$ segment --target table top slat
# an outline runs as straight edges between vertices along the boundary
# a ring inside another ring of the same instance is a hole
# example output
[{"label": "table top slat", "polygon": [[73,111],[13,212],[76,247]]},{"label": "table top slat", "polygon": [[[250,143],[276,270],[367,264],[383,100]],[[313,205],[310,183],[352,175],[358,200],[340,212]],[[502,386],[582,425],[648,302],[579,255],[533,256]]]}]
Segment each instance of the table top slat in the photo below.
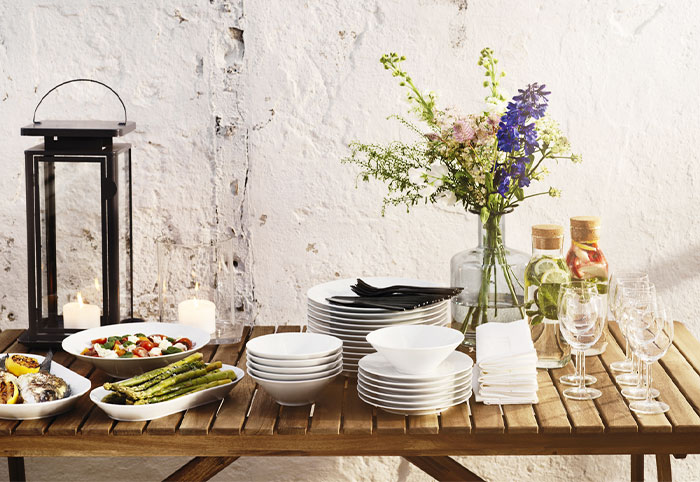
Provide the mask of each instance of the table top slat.
[{"label": "table top slat", "polygon": [[440,427],[437,413],[428,415],[417,416],[413,415],[407,417],[407,430],[409,434],[438,434]]},{"label": "table top slat", "polygon": [[183,412],[179,412],[167,416],[152,420],[148,425],[146,431],[148,434],[155,435],[174,435],[176,432],[180,422],[183,417]]},{"label": "table top slat", "polygon": [[113,434],[121,436],[124,435],[138,435],[142,434],[145,430],[148,423],[147,421],[118,421],[113,428]]},{"label": "table top slat", "polygon": [[[606,369],[611,373],[616,374],[610,368],[611,363],[624,359],[624,353],[621,348],[617,336],[623,342],[617,323],[611,322],[607,324],[611,335],[608,338],[608,345],[606,350],[600,357]],[[672,431],[672,425],[664,414],[650,415],[640,416],[628,410],[628,411],[635,419],[637,423],[639,432],[657,432],[664,433]],[[620,392],[624,387],[617,383],[613,376],[611,379],[614,383]],[[623,397],[624,402],[629,405],[630,401]]]},{"label": "table top slat", "polygon": [[371,406],[362,401],[359,397],[357,390],[357,380],[354,378],[346,378],[346,387],[344,392],[343,409],[343,433],[348,434],[371,434],[373,431],[373,411]]},{"label": "table top slat", "polygon": [[[240,434],[243,428],[251,401],[256,388],[256,382],[246,375],[223,400],[220,408],[210,430],[211,433],[220,434]],[[274,333],[274,326],[257,326],[253,328],[247,341],[256,337]],[[246,371],[246,352],[243,349],[236,366]],[[222,352],[222,357],[226,355]]]},{"label": "table top slat", "polygon": [[[212,422],[221,404],[221,401],[216,401],[208,404],[193,408],[186,411],[179,426],[179,433],[183,435],[202,435],[208,433]],[[208,363],[214,361],[214,355],[217,350],[217,345],[207,345],[200,350],[203,355],[203,360]],[[242,341],[237,344],[239,349],[243,345]]]},{"label": "table top slat", "polygon": [[91,411],[82,426],[80,430],[82,434],[91,435],[108,435],[112,428],[114,421],[105,414],[102,410],[95,406]]},{"label": "table top slat", "polygon": [[477,433],[504,433],[505,427],[500,405],[489,405],[475,401],[475,397],[472,393],[469,403],[472,419],[472,432]]},{"label": "table top slat", "polygon": [[[596,433],[605,431],[605,426],[599,414],[594,402],[589,400],[585,401],[573,400],[564,397],[563,392],[568,386],[561,384],[559,378],[563,375],[572,374],[575,372],[573,362],[569,362],[565,367],[550,370],[553,383],[559,393],[562,402],[567,411],[568,416],[573,426],[573,431],[581,433]],[[598,389],[599,382],[592,386]]]},{"label": "table top slat", "polygon": [[673,343],[684,357],[695,370],[696,372],[700,373],[700,341],[697,340],[689,330],[684,323],[676,321],[674,324],[674,338]]},{"label": "table top slat", "polygon": [[324,389],[315,403],[313,415],[310,426],[309,432],[315,434],[340,434],[342,415],[342,409],[345,386],[345,377],[339,375],[328,385]]},{"label": "table top slat", "polygon": [[571,433],[571,427],[566,410],[561,401],[559,394],[552,381],[549,371],[544,369],[537,369],[538,389],[538,397],[539,403],[533,406],[538,422],[540,431],[546,433]]},{"label": "table top slat", "polygon": [[9,352],[8,348],[12,346],[16,342],[18,337],[26,330],[23,329],[11,329],[7,330],[3,330],[0,334],[0,352],[4,353]]},{"label": "table top slat", "polygon": [[[84,420],[89,417],[91,410],[104,413],[89,399],[89,391],[78,401],[74,409],[58,416],[55,419],[48,429],[48,434],[53,435],[75,435],[80,429],[80,427]],[[112,379],[106,373],[101,370],[94,370],[89,377],[91,384],[91,390],[100,386]]]},{"label": "table top slat", "polygon": [[[659,361],[659,362],[686,400],[694,407],[697,412],[700,412],[700,376],[683,356],[675,346],[671,346],[668,351]],[[658,387],[663,397],[664,393],[659,385]],[[668,399],[663,399],[668,403]],[[656,383],[653,379],[652,383]]]},{"label": "table top slat", "polygon": [[375,408],[376,420],[376,434],[402,434],[406,433],[406,416],[391,413],[379,408]]},{"label": "table top slat", "polygon": [[537,433],[539,430],[538,424],[534,413],[532,404],[514,404],[512,405],[503,405],[502,408],[506,426],[506,431],[509,433]]},{"label": "table top slat", "polygon": [[308,425],[310,412],[312,405],[307,405],[294,407],[288,406],[283,406],[280,413],[277,433],[281,435],[300,435],[306,433]]},{"label": "table top slat", "polygon": [[[594,400],[600,416],[609,432],[636,432],[638,428],[637,424],[619,390],[615,385],[599,357],[595,356],[591,356],[586,358],[586,372],[596,377],[598,381],[594,386],[602,392],[602,396]],[[611,346],[611,337],[608,337],[608,347]]]},{"label": "table top slat", "polygon": [[447,409],[440,413],[441,433],[460,434],[467,434],[471,432],[471,421],[469,415],[469,408],[466,402]]}]

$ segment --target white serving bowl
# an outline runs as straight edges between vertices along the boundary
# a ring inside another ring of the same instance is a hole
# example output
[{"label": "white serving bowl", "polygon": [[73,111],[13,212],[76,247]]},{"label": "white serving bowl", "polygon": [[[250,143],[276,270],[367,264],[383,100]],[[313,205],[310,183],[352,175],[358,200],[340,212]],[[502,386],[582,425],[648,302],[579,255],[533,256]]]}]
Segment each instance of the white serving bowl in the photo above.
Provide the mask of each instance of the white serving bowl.
[{"label": "white serving bowl", "polygon": [[254,380],[275,400],[281,405],[288,406],[300,406],[313,403],[326,385],[332,381],[340,372],[340,369],[327,377],[303,381],[282,381],[270,380],[258,377],[249,371],[249,376]]},{"label": "white serving bowl", "polygon": [[293,367],[306,368],[315,367],[333,362],[342,357],[342,351],[339,349],[331,355],[324,357],[302,360],[283,360],[267,358],[256,356],[251,353],[247,353],[247,359],[256,363],[256,365],[260,365],[269,368],[274,368],[278,367],[289,368]]},{"label": "white serving bowl", "polygon": [[320,372],[312,373],[290,374],[277,373],[258,370],[249,363],[246,365],[248,373],[252,374],[259,378],[263,378],[268,380],[281,381],[298,381],[311,380],[319,378],[324,378],[342,369],[342,361],[338,361],[329,369]]},{"label": "white serving bowl", "polygon": [[397,371],[407,374],[429,374],[439,366],[455,349],[464,339],[464,335],[459,331],[448,327],[420,325],[402,325],[382,329],[369,333],[366,337],[367,341],[393,365]]},{"label": "white serving bowl", "polygon": [[258,357],[280,360],[307,360],[329,356],[341,349],[342,341],[336,337],[317,333],[276,333],[255,338],[249,341],[246,345],[247,352]]},{"label": "white serving bowl", "polygon": [[[203,330],[195,327],[172,323],[143,322],[108,325],[81,331],[65,338],[62,343],[63,350],[87,362],[104,371],[109,375],[118,378],[128,378],[162,367],[184,358],[201,349],[210,342],[210,335]],[[103,358],[81,355],[82,350],[91,346],[90,342],[94,339],[127,335],[141,332],[147,336],[154,335],[163,335],[177,339],[185,337],[190,339],[193,344],[193,349],[178,353],[146,358]]]},{"label": "white serving bowl", "polygon": [[250,359],[247,360],[247,365],[263,375],[270,374],[282,374],[297,375],[306,374],[313,375],[331,370],[342,364],[342,356],[337,356],[334,360],[326,364],[309,367],[272,367],[259,364]]}]

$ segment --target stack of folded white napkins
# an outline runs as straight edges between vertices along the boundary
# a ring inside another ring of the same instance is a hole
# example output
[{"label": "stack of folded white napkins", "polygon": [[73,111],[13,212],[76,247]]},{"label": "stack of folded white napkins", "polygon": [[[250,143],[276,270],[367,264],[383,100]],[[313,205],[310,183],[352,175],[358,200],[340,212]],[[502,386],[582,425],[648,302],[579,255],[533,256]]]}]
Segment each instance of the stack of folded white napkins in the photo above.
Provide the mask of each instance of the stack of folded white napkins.
[{"label": "stack of folded white napkins", "polygon": [[473,370],[473,389],[476,401],[488,404],[528,404],[537,403],[537,355],[531,337],[530,327],[526,319],[508,323],[491,322],[476,327],[476,363]]}]

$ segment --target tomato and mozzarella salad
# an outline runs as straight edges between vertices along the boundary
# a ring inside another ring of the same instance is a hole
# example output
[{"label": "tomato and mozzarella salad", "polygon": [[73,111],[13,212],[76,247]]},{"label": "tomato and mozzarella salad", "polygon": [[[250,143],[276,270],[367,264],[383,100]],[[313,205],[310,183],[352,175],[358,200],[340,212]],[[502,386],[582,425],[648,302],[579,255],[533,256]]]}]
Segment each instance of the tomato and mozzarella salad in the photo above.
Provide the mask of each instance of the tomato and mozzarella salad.
[{"label": "tomato and mozzarella salad", "polygon": [[187,351],[193,348],[193,342],[188,338],[181,338],[177,339],[163,335],[153,335],[147,336],[141,333],[137,333],[132,335],[114,336],[92,340],[90,346],[82,351],[82,355],[104,358],[139,358],[152,357],[172,354]]}]

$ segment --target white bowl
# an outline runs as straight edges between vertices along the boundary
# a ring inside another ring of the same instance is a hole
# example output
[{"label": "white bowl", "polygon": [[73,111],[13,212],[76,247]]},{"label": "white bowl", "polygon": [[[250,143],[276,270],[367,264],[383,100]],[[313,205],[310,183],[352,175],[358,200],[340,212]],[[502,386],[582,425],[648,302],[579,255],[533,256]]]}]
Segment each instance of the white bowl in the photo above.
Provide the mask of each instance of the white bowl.
[{"label": "white bowl", "polygon": [[267,371],[273,371],[278,368],[291,369],[305,369],[318,370],[318,367],[333,363],[342,358],[344,356],[340,350],[338,352],[326,357],[307,360],[277,360],[258,357],[248,353],[247,356],[247,360],[260,367],[260,369]]},{"label": "white bowl", "polygon": [[342,369],[342,361],[338,361],[329,369],[324,370],[320,372],[310,373],[291,374],[270,372],[258,370],[248,362],[246,366],[248,373],[252,374],[259,378],[264,378],[269,380],[282,381],[298,381],[311,380],[320,378],[324,378]]},{"label": "white bowl", "polygon": [[407,374],[428,374],[434,371],[455,349],[464,339],[464,335],[459,331],[448,327],[419,325],[402,325],[382,329],[369,333],[366,337],[367,341],[393,365],[399,372]]},{"label": "white bowl", "polygon": [[324,378],[302,381],[276,381],[258,377],[249,371],[249,376],[254,380],[275,400],[281,405],[288,406],[300,406],[313,403],[326,385],[332,381],[340,372],[340,370]]},{"label": "white bowl", "polygon": [[258,357],[280,360],[307,360],[329,356],[341,349],[343,341],[333,336],[314,333],[276,333],[255,338],[249,341],[246,345],[247,352]]},{"label": "white bowl", "polygon": [[[201,349],[210,342],[210,335],[203,330],[191,326],[172,323],[143,322],[108,325],[81,331],[65,338],[62,343],[63,350],[87,362],[104,371],[109,375],[118,378],[126,378],[135,376],[167,365],[184,358]],[[90,342],[94,339],[133,334],[142,333],[148,336],[153,335],[163,335],[174,338],[188,337],[193,343],[192,349],[178,353],[146,358],[103,358],[81,355],[82,350],[91,346]]]},{"label": "white bowl", "polygon": [[342,356],[338,356],[331,362],[326,364],[309,367],[272,367],[259,364],[250,359],[247,360],[247,365],[255,370],[265,376],[268,374],[277,374],[300,375],[304,374],[313,375],[331,370],[342,364]]}]

